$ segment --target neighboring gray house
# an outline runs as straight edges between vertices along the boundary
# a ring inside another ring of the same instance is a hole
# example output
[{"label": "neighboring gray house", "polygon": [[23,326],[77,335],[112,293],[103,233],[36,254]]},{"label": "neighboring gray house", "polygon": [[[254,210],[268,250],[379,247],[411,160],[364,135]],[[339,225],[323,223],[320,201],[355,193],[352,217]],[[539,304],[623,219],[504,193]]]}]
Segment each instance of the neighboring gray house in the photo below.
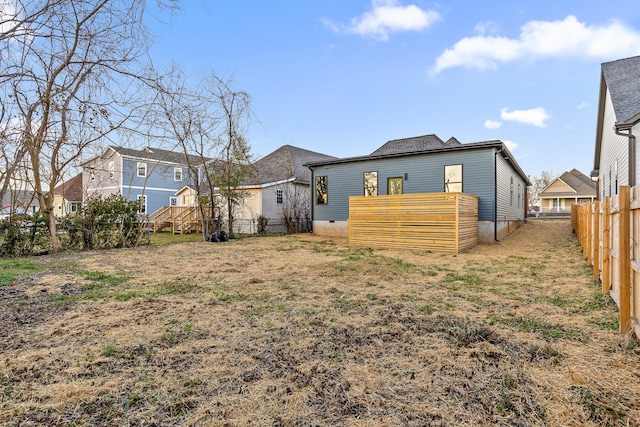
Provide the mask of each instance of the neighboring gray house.
[{"label": "neighboring gray house", "polygon": [[192,185],[194,179],[187,164],[197,165],[202,163],[202,159],[197,156],[186,157],[185,154],[157,148],[147,147],[141,150],[114,146],[109,146],[99,155],[83,164],[83,189],[88,196],[99,194],[105,197],[111,194],[119,194],[128,199],[141,201],[141,213],[150,214],[164,206],[175,206],[178,202],[176,193],[185,186]]},{"label": "neighboring gray house", "polygon": [[33,191],[21,190],[14,190],[8,189],[4,195],[0,205],[0,220],[7,219],[16,214],[21,215],[31,215],[35,213],[39,210],[39,203],[37,197]]},{"label": "neighboring gray house", "polygon": [[479,238],[482,243],[496,242],[514,229],[526,219],[527,195],[526,187],[532,185],[503,142],[497,140],[464,144],[453,138],[445,142],[434,134],[416,137],[394,140],[388,142],[368,156],[311,162],[306,165],[311,169],[314,186],[314,198],[312,208],[313,232],[317,234],[338,235],[346,236],[348,232],[349,196],[450,192],[464,192],[478,197],[479,221]]},{"label": "neighboring gray house", "polygon": [[[305,163],[318,161],[335,160],[335,157],[330,156],[289,145],[283,145],[276,150],[253,163],[251,173],[242,183],[239,190],[244,192],[246,196],[241,205],[237,207],[234,213],[234,227],[238,232],[253,233],[257,231],[257,218],[261,215],[269,219],[269,231],[273,232],[292,231],[286,230],[287,226],[306,227],[310,219],[310,190],[311,174]],[[289,219],[289,223],[283,219],[286,215]]]},{"label": "neighboring gray house", "polygon": [[640,56],[603,63],[601,69],[600,90],[597,120],[594,167],[590,177],[598,180],[599,197],[618,195],[618,188],[622,185],[634,186],[638,181],[638,174],[640,170],[636,145],[636,135],[640,134]]}]

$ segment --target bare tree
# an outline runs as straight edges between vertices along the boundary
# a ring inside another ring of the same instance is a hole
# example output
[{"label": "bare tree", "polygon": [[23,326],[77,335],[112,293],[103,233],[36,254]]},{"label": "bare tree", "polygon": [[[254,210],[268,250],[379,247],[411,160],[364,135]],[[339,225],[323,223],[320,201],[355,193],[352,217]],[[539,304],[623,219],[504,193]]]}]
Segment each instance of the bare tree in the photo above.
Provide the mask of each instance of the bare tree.
[{"label": "bare tree", "polygon": [[531,179],[532,185],[529,195],[529,204],[531,209],[534,206],[539,206],[540,200],[540,193],[550,185],[558,176],[557,174],[551,171],[542,171],[540,175],[536,176]]},{"label": "bare tree", "polygon": [[31,169],[29,175],[51,235],[52,250],[61,249],[53,213],[53,194],[48,190],[55,188],[68,168],[72,167],[95,142],[118,130],[135,129],[134,123],[142,118],[148,103],[143,98],[153,86],[147,56],[151,38],[142,18],[150,6],[175,7],[175,1],[149,3],[145,0],[3,0],[0,23],[4,32],[0,41],[0,94],[15,115],[4,119],[19,121],[23,126],[23,133],[20,139]]},{"label": "bare tree", "polygon": [[243,192],[238,190],[242,182],[251,172],[251,161],[250,146],[246,136],[248,125],[253,116],[251,108],[251,99],[248,93],[234,88],[235,84],[231,78],[222,78],[213,73],[205,79],[206,94],[214,99],[221,114],[221,119],[224,127],[217,136],[221,150],[218,154],[216,164],[212,175],[215,186],[219,189],[220,195],[225,200],[229,235],[230,239],[234,236],[233,223],[233,215],[235,207],[242,201],[245,196]]},{"label": "bare tree", "polygon": [[209,230],[208,220],[217,216],[217,199],[213,180],[214,168],[217,163],[212,158],[219,150],[220,141],[216,136],[222,122],[216,99],[207,95],[200,81],[194,88],[188,85],[186,76],[175,66],[164,78],[157,97],[158,114],[154,123],[163,127],[164,131],[163,137],[171,142],[173,146],[183,152],[190,176],[190,183],[198,195],[198,206],[202,220],[202,232],[205,240]]},{"label": "bare tree", "polygon": [[16,173],[21,166],[26,150],[25,146],[20,141],[22,134],[20,127],[17,123],[11,123],[4,118],[9,116],[2,99],[0,99],[0,208],[4,199],[12,184],[16,179]]}]

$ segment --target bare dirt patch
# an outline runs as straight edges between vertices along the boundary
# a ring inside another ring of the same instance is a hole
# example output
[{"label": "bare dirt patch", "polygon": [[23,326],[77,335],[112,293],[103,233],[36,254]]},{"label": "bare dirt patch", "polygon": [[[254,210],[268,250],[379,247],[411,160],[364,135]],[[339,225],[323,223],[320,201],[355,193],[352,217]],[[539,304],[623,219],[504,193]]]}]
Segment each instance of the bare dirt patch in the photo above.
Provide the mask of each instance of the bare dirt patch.
[{"label": "bare dirt patch", "polygon": [[[420,252],[349,249],[346,240],[305,235],[251,238],[216,244],[202,242],[66,255],[63,262],[74,267],[19,278],[17,286],[0,287],[0,423],[7,425],[186,425],[262,425],[285,426],[346,425],[450,426],[459,425],[640,425],[640,356],[634,339],[617,334],[616,307],[599,289],[566,220],[533,220],[496,245],[483,245],[459,256]],[[44,257],[38,261],[55,266],[61,258]]]}]

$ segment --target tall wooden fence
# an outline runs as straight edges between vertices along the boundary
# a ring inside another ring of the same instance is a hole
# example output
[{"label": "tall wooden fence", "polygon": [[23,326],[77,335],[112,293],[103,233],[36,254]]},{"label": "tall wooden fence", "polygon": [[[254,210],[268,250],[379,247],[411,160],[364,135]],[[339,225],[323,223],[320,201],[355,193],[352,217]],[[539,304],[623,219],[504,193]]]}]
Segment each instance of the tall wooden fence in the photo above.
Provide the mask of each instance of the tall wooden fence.
[{"label": "tall wooden fence", "polygon": [[349,243],[351,247],[366,247],[426,250],[456,254],[470,249],[478,244],[478,200],[476,196],[463,193],[427,193],[421,194],[387,195],[374,197],[354,196],[349,198],[350,205],[348,227]]},{"label": "tall wooden fence", "polygon": [[572,223],[587,262],[593,266],[593,279],[602,283],[602,293],[609,293],[619,308],[619,318],[620,332],[625,333],[631,330],[640,338],[640,187],[621,186],[617,196],[606,198],[587,205],[573,206],[572,213]]}]

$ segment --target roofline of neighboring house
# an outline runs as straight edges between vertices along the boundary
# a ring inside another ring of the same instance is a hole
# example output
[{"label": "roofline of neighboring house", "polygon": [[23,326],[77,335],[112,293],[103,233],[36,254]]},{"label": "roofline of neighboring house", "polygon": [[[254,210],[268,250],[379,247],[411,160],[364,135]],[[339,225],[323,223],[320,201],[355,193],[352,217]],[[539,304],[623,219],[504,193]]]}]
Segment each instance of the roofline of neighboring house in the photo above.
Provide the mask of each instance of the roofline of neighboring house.
[{"label": "roofline of neighboring house", "polygon": [[[601,71],[601,76],[598,107],[594,161],[594,165],[593,169],[590,173],[591,178],[598,178],[600,173],[599,169],[601,153],[603,126],[604,128],[604,114],[606,99],[606,95],[608,88],[604,75],[604,72]],[[625,121],[615,122],[613,131],[618,135],[632,137],[631,130],[636,124],[640,123],[640,112]],[[619,134],[624,131],[628,131],[630,134]]]},{"label": "roofline of neighboring house", "polygon": [[296,181],[296,177],[292,177],[287,179],[260,184],[256,184],[250,185],[252,184],[238,186],[237,188],[240,189],[261,189],[266,188],[270,186],[282,184]]},{"label": "roofline of neighboring house", "polygon": [[499,140],[492,140],[444,147],[420,151],[414,151],[398,153],[360,156],[343,158],[339,159],[313,162],[309,162],[304,165],[313,170],[314,167],[327,165],[347,163],[369,160],[374,160],[392,158],[404,157],[422,154],[427,154],[457,151],[464,151],[477,149],[494,148],[498,149],[497,153],[501,153],[503,157],[523,179],[528,187],[532,185],[527,175],[522,170],[504,143]]},{"label": "roofline of neighboring house", "polygon": [[553,185],[556,181],[560,181],[564,184],[575,193],[577,194],[577,191],[570,185],[559,177],[557,177],[541,191],[540,190],[540,194],[541,194]]},{"label": "roofline of neighboring house", "polygon": [[604,122],[604,111],[606,99],[607,87],[603,71],[601,71],[600,88],[599,92],[598,109],[596,129],[595,154],[594,155],[594,167],[590,174],[590,178],[599,177],[599,167],[601,151],[603,122]]},{"label": "roofline of neighboring house", "polygon": [[[148,162],[152,162],[160,164],[176,165],[188,167],[186,162],[176,162],[165,160],[151,158],[147,157],[143,157],[135,156],[119,153],[113,146],[109,145],[103,152],[87,160],[80,165],[84,166],[89,163],[92,162],[101,157],[108,151],[110,150],[114,153],[119,155],[122,159],[143,161]],[[209,162],[216,159],[203,158],[203,162]]]}]

